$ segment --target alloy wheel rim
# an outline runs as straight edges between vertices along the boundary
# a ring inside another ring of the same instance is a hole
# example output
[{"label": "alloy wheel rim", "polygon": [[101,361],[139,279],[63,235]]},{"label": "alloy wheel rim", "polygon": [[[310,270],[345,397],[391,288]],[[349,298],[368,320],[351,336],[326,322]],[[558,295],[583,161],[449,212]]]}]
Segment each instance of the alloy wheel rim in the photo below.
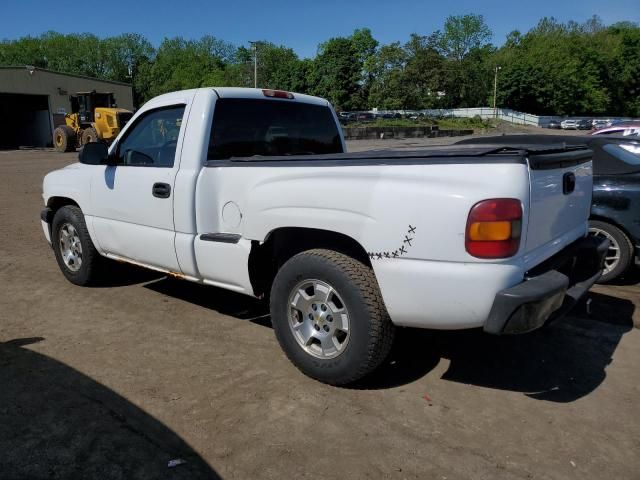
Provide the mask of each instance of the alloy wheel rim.
[{"label": "alloy wheel rim", "polygon": [[618,243],[612,235],[605,231],[599,228],[591,227],[589,230],[590,234],[596,237],[606,238],[610,241],[610,245],[605,257],[603,274],[607,274],[614,270],[618,264],[620,260],[620,247]]},{"label": "alloy wheel rim", "polygon": [[59,231],[59,245],[60,251],[64,264],[70,271],[75,272],[79,271],[82,265],[82,245],[76,228],[71,223],[64,223]]},{"label": "alloy wheel rim", "polygon": [[301,282],[293,289],[288,302],[288,323],[294,337],[301,348],[307,353],[317,358],[324,359],[330,359],[335,358],[344,352],[350,337],[350,326],[349,315],[346,306],[338,292],[329,284],[321,280],[309,279]]}]

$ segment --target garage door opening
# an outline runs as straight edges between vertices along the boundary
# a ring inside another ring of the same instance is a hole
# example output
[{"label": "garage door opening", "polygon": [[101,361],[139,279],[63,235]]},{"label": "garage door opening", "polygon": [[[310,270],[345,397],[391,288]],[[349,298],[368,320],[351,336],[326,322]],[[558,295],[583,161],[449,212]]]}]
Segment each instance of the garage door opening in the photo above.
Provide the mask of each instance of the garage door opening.
[{"label": "garage door opening", "polygon": [[31,147],[46,147],[52,144],[49,104],[47,95],[33,95],[0,93],[0,148],[17,148],[22,146]]}]

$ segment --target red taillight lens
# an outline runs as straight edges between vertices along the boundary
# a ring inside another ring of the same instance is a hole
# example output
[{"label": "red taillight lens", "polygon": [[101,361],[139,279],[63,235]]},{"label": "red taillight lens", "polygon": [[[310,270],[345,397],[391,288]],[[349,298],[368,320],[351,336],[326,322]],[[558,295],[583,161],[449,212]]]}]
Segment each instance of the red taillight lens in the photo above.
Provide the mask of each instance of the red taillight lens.
[{"label": "red taillight lens", "polygon": [[264,89],[262,91],[265,96],[274,98],[293,99],[294,99],[294,95],[290,92],[282,91],[278,90]]},{"label": "red taillight lens", "polygon": [[465,243],[466,251],[474,257],[492,259],[511,257],[517,253],[520,243],[522,220],[522,209],[520,201],[515,199],[491,199],[479,202],[472,208],[469,214],[466,228]]}]

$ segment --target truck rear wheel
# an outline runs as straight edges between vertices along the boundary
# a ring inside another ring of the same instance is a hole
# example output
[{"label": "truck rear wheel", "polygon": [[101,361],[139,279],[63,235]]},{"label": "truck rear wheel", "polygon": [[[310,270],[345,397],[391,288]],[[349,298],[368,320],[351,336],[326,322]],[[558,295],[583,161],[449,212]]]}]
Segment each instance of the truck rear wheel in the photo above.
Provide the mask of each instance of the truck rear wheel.
[{"label": "truck rear wheel", "polygon": [[98,133],[97,133],[96,129],[92,127],[87,127],[89,128],[84,129],[82,133],[82,145],[86,145],[87,143],[91,143],[99,141]]},{"label": "truck rear wheel", "polygon": [[82,212],[77,206],[66,206],[59,209],[54,215],[51,232],[52,244],[58,265],[65,277],[71,282],[77,285],[84,286],[95,283],[99,276],[102,258],[96,249],[89,235]]},{"label": "truck rear wheel", "polygon": [[371,268],[346,255],[328,250],[317,249],[303,252],[289,259],[277,273],[271,292],[271,317],[276,336],[281,346],[294,365],[305,374],[322,382],[335,385],[346,385],[362,378],[374,371],[386,359],[392,344],[395,330],[382,299],[378,284]]},{"label": "truck rear wheel", "polygon": [[54,131],[53,137],[53,141],[55,149],[60,152],[69,152],[75,150],[76,146],[76,135],[73,129],[67,125],[62,125],[57,127]]},{"label": "truck rear wheel", "polygon": [[609,223],[596,220],[589,220],[589,233],[594,236],[607,238],[610,242],[610,246],[605,258],[604,269],[603,273],[597,283],[606,283],[611,281],[623,274],[629,269],[633,260],[633,244],[624,232],[617,227]]}]

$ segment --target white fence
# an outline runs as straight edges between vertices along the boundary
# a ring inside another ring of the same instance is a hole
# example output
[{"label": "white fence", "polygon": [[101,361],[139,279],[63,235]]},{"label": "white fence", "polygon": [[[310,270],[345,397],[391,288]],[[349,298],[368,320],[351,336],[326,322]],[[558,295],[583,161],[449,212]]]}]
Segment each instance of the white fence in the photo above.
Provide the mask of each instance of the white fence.
[{"label": "white fence", "polygon": [[484,119],[492,119],[497,118],[514,124],[546,127],[551,120],[558,118],[553,116],[538,116],[516,111],[509,109],[501,109],[503,108],[494,109],[490,107],[481,107],[479,108],[436,109],[412,110],[379,111],[376,113],[383,113],[422,114],[428,117],[435,118],[452,118],[456,117],[465,118],[471,118],[477,116]]},{"label": "white fence", "polygon": [[[435,118],[471,118],[478,116],[483,119],[499,119],[513,124],[543,127],[547,127],[551,120],[555,120],[560,121],[569,117],[551,116],[539,116],[502,108],[480,107],[478,108],[436,109],[412,110],[377,111],[377,113],[383,113],[422,114],[428,117]],[[574,119],[593,119],[599,117],[572,117]],[[616,117],[617,120],[632,120],[629,118],[622,118]],[[608,121],[612,118],[606,118]]]},{"label": "white fence", "polygon": [[513,124],[546,127],[550,121],[556,118],[552,116],[539,116],[502,108],[495,109],[488,107],[481,107],[479,108],[440,109],[424,110],[420,112],[428,116],[433,117],[447,118],[454,117],[462,117],[471,118],[477,116],[484,119],[492,119],[496,118]]}]

